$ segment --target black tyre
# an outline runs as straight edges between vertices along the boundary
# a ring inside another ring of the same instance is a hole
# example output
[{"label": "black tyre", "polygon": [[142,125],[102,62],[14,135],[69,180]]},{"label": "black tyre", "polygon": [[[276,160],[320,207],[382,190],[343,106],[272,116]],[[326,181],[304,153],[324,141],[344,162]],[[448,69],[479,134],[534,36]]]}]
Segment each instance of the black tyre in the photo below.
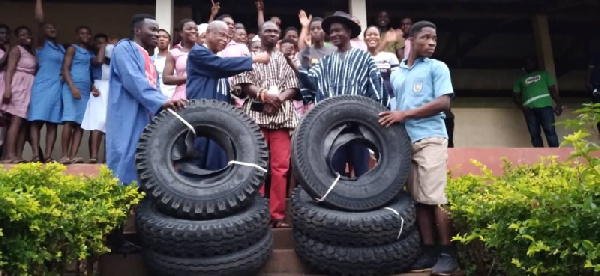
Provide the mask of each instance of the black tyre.
[{"label": "black tyre", "polygon": [[352,247],[328,245],[309,238],[297,231],[294,231],[294,237],[296,245],[296,251],[299,257],[311,266],[321,271],[336,275],[389,275],[407,271],[416,259],[420,248],[420,237],[418,231],[410,231],[406,238],[390,244],[372,247]]},{"label": "black tyre", "polygon": [[170,217],[159,212],[154,203],[146,198],[137,208],[136,213],[136,229],[144,248],[173,257],[204,257],[230,254],[247,248],[261,240],[268,232],[270,225],[269,205],[267,200],[259,195],[248,208],[240,212],[221,219],[198,221],[183,220]]},{"label": "black tyre", "polygon": [[411,161],[411,142],[403,125],[399,124],[386,128],[379,125],[379,113],[387,110],[381,104],[363,96],[342,95],[327,99],[318,104],[305,115],[294,135],[292,145],[292,166],[299,183],[313,199],[322,199],[337,178],[337,174],[332,168],[330,161],[337,148],[352,141],[362,143],[374,150],[378,156],[377,165],[370,171],[356,179],[341,178],[322,202],[329,207],[352,211],[366,211],[382,208],[392,200],[399,192],[406,181],[409,173]]},{"label": "black tyre", "polygon": [[149,250],[142,251],[143,256],[147,269],[152,275],[161,276],[205,276],[209,275],[236,276],[246,276],[256,274],[267,261],[272,249],[273,240],[270,230],[259,242],[248,248],[231,254],[221,256],[202,258],[176,258],[168,256]]},{"label": "black tyre", "polygon": [[[232,164],[216,171],[201,170],[194,162],[199,161],[198,154],[194,149],[194,137],[189,128],[170,112],[161,111],[145,129],[141,136],[136,153],[137,170],[141,187],[156,203],[161,211],[176,217],[188,219],[205,219],[222,217],[240,210],[245,207],[258,191],[266,176],[266,172],[256,167]],[[223,102],[212,100],[191,100],[186,108],[177,113],[194,127],[197,135],[210,138],[226,151],[228,159],[267,168],[268,163],[268,151],[261,129],[241,110]]]},{"label": "black tyre", "polygon": [[[395,211],[383,208],[374,211],[357,213],[346,212],[324,208],[313,201],[301,187],[297,187],[294,191],[291,202],[294,229],[303,233],[312,239],[332,245],[355,246],[366,247],[392,243],[407,236],[414,229],[416,217],[414,202],[409,195],[403,192],[388,207]],[[399,216],[394,211],[398,212]]]}]

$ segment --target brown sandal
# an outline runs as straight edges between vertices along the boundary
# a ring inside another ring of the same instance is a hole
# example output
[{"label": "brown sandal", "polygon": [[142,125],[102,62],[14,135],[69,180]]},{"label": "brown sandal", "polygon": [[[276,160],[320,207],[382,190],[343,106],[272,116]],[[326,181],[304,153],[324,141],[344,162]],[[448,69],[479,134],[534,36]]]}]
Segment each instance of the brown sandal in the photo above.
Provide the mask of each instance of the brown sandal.
[{"label": "brown sandal", "polygon": [[70,159],[67,157],[61,157],[63,158],[59,159],[59,163],[66,165],[70,164],[72,163],[71,159]]},{"label": "brown sandal", "polygon": [[71,159],[71,163],[74,164],[79,164],[84,163],[84,159],[81,157],[73,157],[75,158]]}]

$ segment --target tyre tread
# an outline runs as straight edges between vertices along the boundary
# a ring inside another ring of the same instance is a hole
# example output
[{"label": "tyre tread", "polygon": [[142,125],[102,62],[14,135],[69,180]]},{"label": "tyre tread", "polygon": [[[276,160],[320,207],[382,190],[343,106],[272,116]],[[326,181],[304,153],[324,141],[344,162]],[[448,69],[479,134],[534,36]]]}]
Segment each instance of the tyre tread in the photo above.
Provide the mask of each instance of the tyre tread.
[{"label": "tyre tread", "polygon": [[259,241],[269,230],[269,222],[270,218],[268,201],[261,196],[257,196],[253,203],[244,211],[222,219],[203,221],[195,221],[172,218],[160,213],[150,200],[145,200],[137,206],[136,215],[136,229],[144,248],[174,257],[201,257],[223,255],[229,254],[249,247]]},{"label": "tyre tread", "polygon": [[[248,205],[248,201],[258,192],[267,174],[257,169],[256,173],[248,179],[246,185],[241,185],[226,196],[217,200],[210,200],[206,198],[185,198],[174,193],[164,187],[165,183],[158,183],[150,164],[154,161],[149,159],[149,145],[150,137],[159,130],[161,126],[177,119],[165,110],[155,116],[144,130],[140,138],[136,152],[136,167],[140,186],[150,197],[154,198],[160,209],[168,213],[181,218],[200,219],[223,217],[240,210]],[[230,114],[231,119],[241,120],[248,126],[257,145],[254,150],[259,151],[257,165],[266,168],[269,162],[268,149],[261,130],[254,120],[238,108],[221,101],[205,99],[188,101],[187,108],[203,108],[216,110]]]},{"label": "tyre tread", "polygon": [[312,239],[329,244],[351,246],[375,246],[395,242],[398,238],[398,234],[402,226],[401,239],[407,236],[415,227],[416,216],[414,203],[408,194],[403,193],[387,207],[397,210],[405,223],[393,212],[389,210],[381,209],[369,212],[357,213],[342,212],[325,208],[313,201],[301,187],[297,187],[292,194],[291,207],[294,228]]}]

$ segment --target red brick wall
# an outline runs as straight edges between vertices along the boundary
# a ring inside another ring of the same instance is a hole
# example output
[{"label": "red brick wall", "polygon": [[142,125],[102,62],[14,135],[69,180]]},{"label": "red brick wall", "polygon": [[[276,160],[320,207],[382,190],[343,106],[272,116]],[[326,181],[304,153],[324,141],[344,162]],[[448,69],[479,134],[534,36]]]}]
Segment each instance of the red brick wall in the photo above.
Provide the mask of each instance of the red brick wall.
[{"label": "red brick wall", "polygon": [[[485,165],[497,175],[502,173],[501,168],[503,163],[502,158],[506,158],[515,164],[530,164],[539,161],[541,157],[550,156],[557,156],[559,160],[565,160],[570,156],[571,149],[567,148],[552,149],[546,148],[458,148],[454,149],[449,149],[449,157],[448,168],[453,171],[454,176],[472,173],[477,174],[480,170],[472,164],[470,160],[477,160]],[[72,174],[76,174],[97,175],[99,165],[81,164],[74,164],[67,166],[67,173]],[[7,169],[11,165],[4,165]]]}]

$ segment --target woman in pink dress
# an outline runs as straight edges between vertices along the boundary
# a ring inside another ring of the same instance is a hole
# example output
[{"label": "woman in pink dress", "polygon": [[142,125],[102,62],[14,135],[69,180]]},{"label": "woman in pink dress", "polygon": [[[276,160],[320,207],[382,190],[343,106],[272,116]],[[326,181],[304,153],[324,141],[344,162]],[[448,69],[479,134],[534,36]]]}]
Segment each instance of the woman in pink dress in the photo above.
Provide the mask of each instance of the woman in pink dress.
[{"label": "woman in pink dress", "polygon": [[[4,24],[0,24],[0,95],[3,95],[5,89],[5,85],[4,81],[5,77],[6,65],[8,58],[8,53],[10,49],[10,28]],[[4,114],[0,114],[0,157],[4,151],[6,127],[8,124],[8,119]]]},{"label": "woman in pink dress", "polygon": [[21,26],[16,28],[15,33],[18,39],[18,45],[10,50],[7,65],[7,69],[5,77],[5,88],[0,109],[4,112],[11,115],[11,119],[7,135],[6,148],[7,154],[5,163],[17,163],[22,162],[22,155],[24,143],[25,128],[21,126],[27,117],[30,99],[30,95],[37,68],[37,60],[33,51],[31,30],[27,27]]},{"label": "woman in pink dress", "polygon": [[194,21],[190,19],[184,19],[179,23],[181,40],[181,47],[171,49],[167,57],[163,73],[163,83],[167,85],[177,85],[174,93],[171,99],[173,100],[186,99],[186,82],[187,78],[186,69],[187,59],[189,52],[196,44],[198,37],[198,32],[197,27]]},{"label": "woman in pink dress", "polygon": [[[357,48],[365,51],[369,51],[368,50],[367,46],[364,41],[360,39],[360,34],[359,37],[354,38],[350,40],[350,43],[352,48]],[[360,21],[357,17],[353,16],[352,19],[352,20],[360,26]]]}]

